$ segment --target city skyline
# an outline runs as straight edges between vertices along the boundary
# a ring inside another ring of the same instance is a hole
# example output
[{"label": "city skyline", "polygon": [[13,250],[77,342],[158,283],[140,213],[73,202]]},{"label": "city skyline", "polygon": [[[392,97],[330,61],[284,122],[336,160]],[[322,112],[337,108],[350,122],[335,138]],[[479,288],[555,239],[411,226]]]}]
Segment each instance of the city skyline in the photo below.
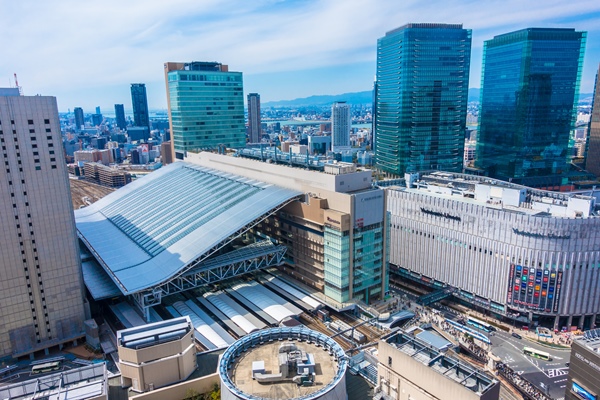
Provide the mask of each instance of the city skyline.
[{"label": "city skyline", "polygon": [[[2,2],[0,32],[12,40],[3,41],[2,50],[8,62],[0,66],[0,76],[14,86],[13,73],[17,73],[25,95],[43,94],[57,96],[60,112],[80,106],[88,113],[97,105],[110,110],[116,102],[130,105],[129,88],[131,82],[143,82],[147,84],[149,107],[153,109],[167,109],[162,67],[167,60],[206,60],[223,62],[244,73],[245,93],[257,92],[265,102],[324,94],[333,94],[370,90],[375,73],[376,40],[387,32],[407,23],[418,22],[462,23],[465,28],[474,31],[469,88],[480,87],[483,42],[499,34],[529,27],[566,27],[589,32],[580,92],[591,93],[600,56],[600,7],[597,2],[584,0],[568,3],[553,1],[532,5],[516,1],[475,3],[460,1],[426,4],[410,1],[400,5],[385,0],[367,4],[361,1],[334,2],[321,0],[307,1],[261,1],[248,4],[238,1],[210,0],[199,5],[182,0],[175,4],[119,3],[108,1],[99,6],[67,1],[60,4],[38,4],[29,0],[16,3]],[[43,74],[38,67],[41,60],[45,61]],[[255,21],[272,21],[259,24]]]}]

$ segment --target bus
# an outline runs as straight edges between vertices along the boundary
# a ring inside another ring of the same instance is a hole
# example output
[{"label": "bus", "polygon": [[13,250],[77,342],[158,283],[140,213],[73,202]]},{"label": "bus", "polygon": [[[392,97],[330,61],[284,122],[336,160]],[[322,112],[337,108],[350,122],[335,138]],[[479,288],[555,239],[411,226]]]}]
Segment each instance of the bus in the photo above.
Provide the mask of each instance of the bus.
[{"label": "bus", "polygon": [[549,353],[541,351],[528,347],[524,347],[523,349],[523,353],[528,356],[538,358],[544,360],[549,361],[553,360]]},{"label": "bus", "polygon": [[478,329],[483,330],[487,332],[491,332],[496,330],[493,326],[485,322],[472,317],[468,317],[467,322],[467,324],[472,326]]},{"label": "bus", "polygon": [[58,370],[60,367],[60,361],[54,361],[56,362],[51,362],[40,364],[34,365],[31,370],[31,374],[37,374],[50,372]]}]

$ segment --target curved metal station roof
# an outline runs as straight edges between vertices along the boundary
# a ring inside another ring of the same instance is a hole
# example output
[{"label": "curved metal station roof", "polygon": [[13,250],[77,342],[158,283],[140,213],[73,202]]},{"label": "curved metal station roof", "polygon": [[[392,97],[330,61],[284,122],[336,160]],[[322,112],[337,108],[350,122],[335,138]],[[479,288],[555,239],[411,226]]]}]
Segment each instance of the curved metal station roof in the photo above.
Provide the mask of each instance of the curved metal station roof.
[{"label": "curved metal station roof", "polygon": [[303,193],[219,171],[183,162],[177,162],[162,168],[112,193],[90,206],[75,211],[76,225],[80,236],[123,294],[127,295],[147,289],[165,282],[177,275],[199,258],[254,221]]}]

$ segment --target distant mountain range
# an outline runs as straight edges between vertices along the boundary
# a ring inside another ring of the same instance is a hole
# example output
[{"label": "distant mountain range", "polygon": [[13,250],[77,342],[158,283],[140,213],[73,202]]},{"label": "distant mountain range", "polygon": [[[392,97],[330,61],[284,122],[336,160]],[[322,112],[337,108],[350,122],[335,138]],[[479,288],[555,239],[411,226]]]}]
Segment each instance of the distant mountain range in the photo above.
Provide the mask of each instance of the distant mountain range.
[{"label": "distant mountain range", "polygon": [[[291,100],[286,100],[266,102],[261,104],[262,107],[291,107],[326,106],[331,104],[336,101],[345,101],[351,104],[372,104],[372,91],[364,91],[362,92],[345,93],[336,95],[317,95],[304,98],[299,98]],[[479,101],[480,92],[480,88],[470,88],[468,92],[468,102],[474,102]],[[592,99],[593,93],[580,93],[580,100]]]},{"label": "distant mountain range", "polygon": [[372,104],[372,91],[348,93],[334,95],[317,95],[304,98],[299,98],[291,100],[284,100],[261,103],[261,107],[291,107],[314,106],[318,106],[329,105],[336,101],[345,101],[351,104]]}]

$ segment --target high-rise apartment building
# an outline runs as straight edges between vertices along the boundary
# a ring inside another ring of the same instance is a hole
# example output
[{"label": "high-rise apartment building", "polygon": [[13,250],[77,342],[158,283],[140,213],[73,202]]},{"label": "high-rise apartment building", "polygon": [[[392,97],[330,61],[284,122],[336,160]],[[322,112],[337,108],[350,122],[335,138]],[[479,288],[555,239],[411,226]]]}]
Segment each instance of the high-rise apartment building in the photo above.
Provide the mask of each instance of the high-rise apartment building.
[{"label": "high-rise apartment building", "polygon": [[484,42],[484,49],[480,113],[480,125],[478,134],[475,166],[492,177],[534,187],[555,188],[565,183],[568,164],[570,131],[574,125],[586,37],[586,33],[568,29],[528,28],[497,36]]},{"label": "high-rise apartment building", "polygon": [[262,135],[261,119],[260,110],[260,95],[257,93],[249,93],[247,96],[248,118],[248,137],[250,143],[258,143],[261,141]]},{"label": "high-rise apartment building", "polygon": [[332,105],[331,114],[332,134],[331,132],[332,140],[332,149],[334,152],[347,150],[351,149],[350,148],[351,112],[350,107],[345,101],[339,101],[341,102],[336,102]]},{"label": "high-rise apartment building", "polygon": [[588,131],[588,136],[586,146],[587,147],[585,166],[588,171],[594,174],[598,177],[600,177],[600,66],[596,76],[592,109],[592,113],[589,124]]},{"label": "high-rise apartment building", "polygon": [[462,171],[464,137],[467,106],[471,43],[471,30],[464,29],[461,24],[413,23],[388,32],[378,40],[377,51],[376,113],[377,166],[384,171],[395,174],[425,170]]},{"label": "high-rise apartment building", "polygon": [[124,130],[125,130],[127,125],[125,117],[124,106],[123,104],[115,104],[115,114],[116,124],[119,129]]},{"label": "high-rise apartment building", "polygon": [[74,110],[75,123],[75,127],[76,131],[80,131],[84,125],[85,124],[84,115],[83,111],[81,107],[75,107]]},{"label": "high-rise apartment building", "polygon": [[66,165],[62,155],[62,142],[56,98],[45,96],[0,96],[0,142],[2,150],[2,167],[0,171],[0,223],[2,228],[0,242],[0,357],[25,355],[79,338],[83,335],[84,306],[81,267]]},{"label": "high-rise apartment building", "polygon": [[197,152],[203,149],[215,149],[223,146],[234,148],[244,147],[246,142],[245,137],[244,105],[243,92],[243,81],[241,72],[230,72],[227,65],[214,62],[192,62],[188,63],[166,62],[165,67],[165,75],[170,127],[174,158],[182,160],[187,151]]},{"label": "high-rise apartment building", "polygon": [[141,83],[131,83],[131,89],[132,103],[134,118],[134,125],[138,127],[148,127],[149,131],[151,129],[149,118],[148,104],[147,97],[146,88],[145,84]]}]

